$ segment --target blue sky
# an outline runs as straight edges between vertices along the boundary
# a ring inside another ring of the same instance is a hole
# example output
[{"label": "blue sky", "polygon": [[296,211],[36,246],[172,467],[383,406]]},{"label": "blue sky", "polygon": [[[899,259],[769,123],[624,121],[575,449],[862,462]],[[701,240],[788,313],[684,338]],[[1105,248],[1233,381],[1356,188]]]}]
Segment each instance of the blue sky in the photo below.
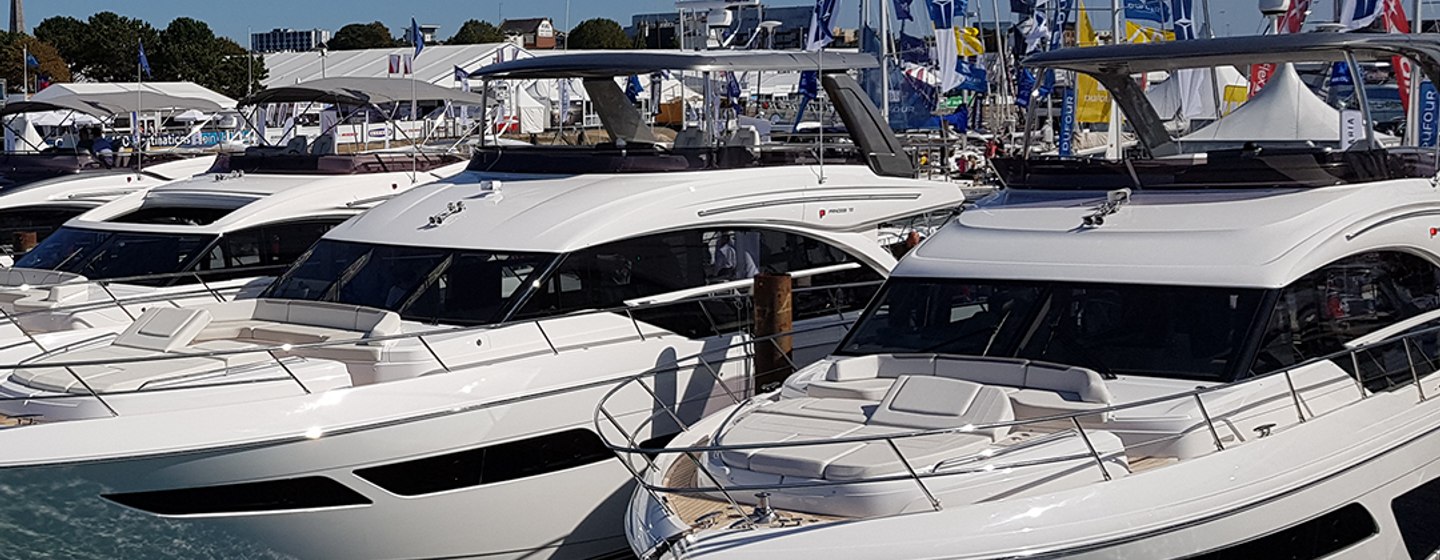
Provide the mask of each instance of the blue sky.
[{"label": "blue sky", "polygon": [[[83,19],[98,11],[111,11],[145,20],[160,28],[176,17],[187,16],[206,21],[218,33],[246,44],[247,30],[264,31],[275,27],[336,29],[348,23],[380,20],[394,30],[407,26],[412,15],[423,22],[441,24],[440,37],[449,37],[463,21],[473,18],[496,22],[502,13],[506,18],[551,17],[560,28],[565,26],[566,0],[413,0],[403,2],[388,0],[243,0],[238,2],[207,0],[145,0],[126,2],[97,2],[93,0],[33,0],[25,5],[27,23],[31,28],[47,17],[67,15]],[[570,17],[573,25],[592,17],[607,17],[628,25],[630,14],[673,10],[674,0],[571,0]],[[1260,22],[1256,0],[1210,0],[1216,34],[1251,34],[1259,30]],[[840,0],[839,25],[853,26],[858,18],[858,0]],[[1316,0],[1310,21],[1332,20],[1332,0]],[[765,5],[776,6],[808,5],[804,0],[769,0]],[[972,12],[978,3],[986,20],[992,19],[989,1],[972,0]],[[1109,7],[1107,0],[1089,0],[1087,8]],[[1008,14],[1008,0],[999,0],[1001,10]],[[1096,27],[1107,27],[1105,18],[1096,18]],[[1198,18],[1202,0],[1193,0]]]}]

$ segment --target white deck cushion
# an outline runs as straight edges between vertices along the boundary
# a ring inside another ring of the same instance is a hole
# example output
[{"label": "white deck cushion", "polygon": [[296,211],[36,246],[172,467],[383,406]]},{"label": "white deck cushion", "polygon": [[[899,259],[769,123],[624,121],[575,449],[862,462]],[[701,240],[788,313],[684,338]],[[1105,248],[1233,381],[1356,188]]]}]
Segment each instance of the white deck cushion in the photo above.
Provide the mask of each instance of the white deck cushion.
[{"label": "white deck cushion", "polygon": [[822,379],[811,381],[806,388],[807,396],[814,398],[855,399],[873,401],[880,401],[895,380],[886,378],[873,378],[871,379],[858,379],[850,381],[830,381]]},{"label": "white deck cushion", "polygon": [[211,321],[211,313],[202,309],[153,308],[144,313],[114,340],[113,344],[117,346],[167,352],[189,345]]},{"label": "white deck cushion", "polygon": [[[903,376],[897,380],[870,418],[869,424],[922,430],[954,428],[1011,421],[1015,417],[1007,395],[999,388],[966,381],[934,376]],[[980,433],[996,439],[1009,432],[1008,428],[994,428]]]},{"label": "white deck cushion", "polygon": [[1026,371],[1025,388],[1059,392],[1067,400],[1077,400],[1081,402],[1107,404],[1112,403],[1112,397],[1102,377],[1096,372],[1087,368],[1054,366],[1032,363]]},{"label": "white deck cushion", "polygon": [[934,367],[932,360],[929,356],[910,357],[887,355],[868,355],[840,359],[832,363],[825,376],[826,381],[850,381],[863,379],[882,378],[892,379],[904,375],[927,375],[933,373]]},{"label": "white deck cushion", "polygon": [[937,359],[935,367],[935,376],[968,381],[989,385],[997,385],[1015,387],[1023,387],[1026,382],[1028,360],[1008,361],[977,359]]},{"label": "white deck cushion", "polygon": [[[925,436],[898,438],[893,439],[894,447],[884,440],[867,442],[862,448],[830,462],[824,473],[824,478],[834,481],[852,480],[905,473],[907,464],[918,472],[924,472],[941,461],[975,454],[992,444],[993,440],[988,435],[976,434],[935,434]],[[878,427],[866,427],[850,435],[855,436],[889,433],[895,430]],[[897,447],[904,456],[904,464],[896,453]]]}]

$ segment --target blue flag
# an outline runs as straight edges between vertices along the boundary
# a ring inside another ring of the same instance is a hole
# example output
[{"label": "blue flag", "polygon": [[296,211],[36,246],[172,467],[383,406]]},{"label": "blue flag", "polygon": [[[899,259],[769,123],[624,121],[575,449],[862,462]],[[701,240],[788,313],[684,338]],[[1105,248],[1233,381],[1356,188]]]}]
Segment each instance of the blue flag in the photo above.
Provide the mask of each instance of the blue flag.
[{"label": "blue flag", "polygon": [[35,68],[40,66],[38,59],[32,54],[27,52],[25,56],[25,63],[27,67]]},{"label": "blue flag", "polygon": [[743,94],[741,86],[736,76],[735,72],[727,72],[727,79],[725,93],[727,97],[733,100],[741,98]]},{"label": "blue flag", "polygon": [[898,55],[901,61],[906,62],[923,65],[932,65],[932,60],[929,46],[926,40],[903,33],[901,33],[898,42]]},{"label": "blue flag", "polygon": [[625,92],[626,96],[632,104],[638,103],[639,97],[644,91],[643,85],[637,75],[631,75],[628,80]]},{"label": "blue flag", "polygon": [[1193,5],[1192,0],[1173,0],[1171,12],[1173,17],[1173,29],[1176,40],[1192,40],[1196,38],[1193,22]]},{"label": "blue flag", "polygon": [[1076,116],[1077,92],[1074,86],[1066,88],[1063,98],[1059,135],[1057,139],[1058,147],[1058,155],[1062,157],[1068,157],[1073,155],[1073,139]]},{"label": "blue flag", "polygon": [[966,133],[968,130],[969,113],[968,108],[962,105],[955,110],[951,115],[944,117],[945,121],[950,124],[960,133]]},{"label": "blue flag", "polygon": [[[931,21],[935,29],[949,29],[953,27],[954,17],[956,10],[955,0],[926,0],[927,7]],[[963,12],[963,6],[959,8]]]},{"label": "blue flag", "polygon": [[417,59],[424,47],[424,38],[415,19],[412,16],[411,29],[411,36],[414,49],[413,58]]},{"label": "blue flag", "polygon": [[1140,20],[1154,22],[1163,22],[1163,17],[1161,4],[1152,0],[1124,0],[1123,4],[1124,16],[1126,20]]},{"label": "blue flag", "polygon": [[837,2],[837,0],[816,0],[809,31],[807,35],[805,50],[810,51],[823,49],[834,40],[833,30],[831,24]]},{"label": "blue flag", "polygon": [[809,102],[818,96],[818,71],[808,70],[801,72],[797,88],[801,94],[802,98],[795,117],[793,126],[796,127],[801,123],[805,112]]},{"label": "blue flag", "polygon": [[1419,146],[1424,147],[1435,147],[1437,142],[1437,119],[1440,119],[1440,98],[1437,94],[1436,88],[1432,82],[1427,80],[1422,82],[1419,91],[1420,104],[1419,109]]},{"label": "blue flag", "polygon": [[895,18],[902,21],[914,21],[914,17],[911,11],[911,5],[914,0],[894,0]]},{"label": "blue flag", "polygon": [[985,68],[967,61],[961,60],[957,62],[957,71],[963,80],[957,87],[959,89],[983,93],[987,92],[987,72]]},{"label": "blue flag", "polygon": [[139,65],[141,70],[146,77],[150,77],[152,73],[151,68],[142,42],[139,43]]},{"label": "blue flag", "polygon": [[1349,70],[1346,62],[1341,61],[1333,63],[1328,85],[1331,87],[1340,86],[1348,86],[1353,85],[1353,79]]}]

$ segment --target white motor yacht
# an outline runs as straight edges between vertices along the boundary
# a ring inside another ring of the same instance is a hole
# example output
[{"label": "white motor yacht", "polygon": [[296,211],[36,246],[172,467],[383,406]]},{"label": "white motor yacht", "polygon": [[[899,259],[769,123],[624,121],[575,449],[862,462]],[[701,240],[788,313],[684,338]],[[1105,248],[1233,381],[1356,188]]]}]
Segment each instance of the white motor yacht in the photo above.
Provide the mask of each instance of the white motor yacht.
[{"label": "white motor yacht", "polygon": [[159,84],[103,84],[104,90],[67,84],[47,88],[27,100],[8,103],[0,110],[11,149],[0,155],[0,246],[9,250],[1,259],[7,266],[13,262],[12,254],[26,252],[67,220],[117,198],[199,174],[213,166],[216,152],[174,148],[145,152],[114,147],[112,151],[97,154],[78,145],[52,146],[51,142],[60,143],[60,139],[38,137],[27,118],[32,115],[50,113],[61,115],[55,128],[113,121],[136,112],[163,117],[190,111],[209,113],[235,110],[235,100],[191,83],[163,83]]},{"label": "white motor yacht", "polygon": [[[463,171],[467,160],[446,148],[337,153],[330,135],[314,138],[294,137],[284,146],[250,147],[243,153],[223,154],[208,170],[190,179],[136,192],[76,217],[0,275],[0,306],[26,334],[98,327],[118,331],[158,300],[173,306],[232,298],[247,284],[254,294],[269,280],[254,285],[253,281],[283,271],[328,228],[408,189]],[[363,109],[387,100],[395,88],[392,80],[347,78],[316,81],[265,90],[241,103],[247,105],[306,100]],[[485,100],[474,94],[429,85],[416,91],[418,99],[480,104]],[[65,346],[75,338],[65,337],[41,347]]]},{"label": "white motor yacht", "polygon": [[[905,258],[832,355],[798,372],[777,391],[740,402],[693,424],[663,448],[644,441],[675,406],[628,418],[664,375],[647,374],[612,392],[597,411],[596,426],[641,480],[626,517],[631,545],[642,558],[1205,558],[1431,558],[1440,548],[1440,452],[1440,253],[1434,221],[1440,211],[1434,149],[1381,148],[1371,129],[1346,149],[1337,134],[1326,139],[1180,143],[1169,141],[1131,74],[1226,64],[1389,60],[1408,56],[1432,79],[1440,78],[1440,42],[1432,37],[1316,33],[1063,50],[1030,57],[1028,65],[1091,74],[1116,96],[1151,156],[1119,162],[1031,157],[999,164],[1009,189],[965,212]],[[1293,127],[1295,115],[1264,115]]]},{"label": "white motor yacht", "polygon": [[[15,493],[0,509],[0,549],[20,554],[61,538],[72,555],[107,555],[116,534],[143,539],[129,554],[160,558],[190,545],[216,556],[289,555],[312,558],[584,558],[625,550],[621,518],[631,478],[589,425],[603,391],[636,372],[700,353],[707,365],[675,372],[655,390],[686,405],[677,419],[694,421],[734,396],[751,395],[750,287],[757,272],[789,273],[795,283],[793,361],[803,364],[830,349],[897,260],[880,233],[929,214],[951,215],[964,199],[956,184],[915,180],[913,168],[847,70],[876,66],[869,56],[797,53],[648,53],[564,54],[498,64],[476,72],[481,79],[582,79],[615,141],[591,147],[481,146],[466,173],[406,192],[331,230],[258,298],[179,309],[149,309],[107,345],[53,353],[10,368],[9,385],[37,390],[23,402],[65,403],[71,412],[22,418],[23,426],[0,431],[0,486]],[[712,127],[685,146],[651,143],[638,111],[626,100],[614,77],[669,69],[696,73],[764,71],[796,67],[823,68],[823,85],[849,127],[848,145],[816,146],[728,142]]]}]

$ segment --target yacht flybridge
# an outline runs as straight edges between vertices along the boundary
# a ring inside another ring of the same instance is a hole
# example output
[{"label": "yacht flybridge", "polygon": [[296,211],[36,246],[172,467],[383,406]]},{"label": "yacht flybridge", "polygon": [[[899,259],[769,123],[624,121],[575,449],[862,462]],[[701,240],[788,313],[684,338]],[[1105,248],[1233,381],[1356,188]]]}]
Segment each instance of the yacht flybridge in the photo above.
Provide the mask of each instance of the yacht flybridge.
[{"label": "yacht flybridge", "polygon": [[[680,417],[692,422],[734,395],[750,395],[750,286],[758,272],[786,272],[796,279],[794,361],[815,360],[831,347],[897,261],[879,236],[949,217],[964,199],[955,184],[919,180],[847,70],[877,65],[863,56],[784,53],[743,55],[610,53],[601,61],[565,53],[482,68],[480,77],[599,78],[587,81],[615,142],[591,148],[560,148],[548,159],[538,147],[483,146],[466,173],[403,193],[330,230],[257,298],[183,308],[151,308],[105,345],[60,349],[2,368],[12,372],[5,386],[33,391],[10,405],[42,403],[52,412],[11,419],[22,426],[0,432],[0,483],[20,495],[1,511],[0,549],[21,554],[61,533],[69,550],[106,550],[108,531],[77,531],[49,521],[53,512],[90,528],[100,524],[158,547],[201,540],[212,555],[359,558],[432,557],[585,558],[626,548],[620,521],[631,479],[589,425],[602,392],[636,372],[700,353],[708,365],[677,371],[656,389],[685,405]],[[638,141],[639,112],[610,98],[614,77],[666,69],[693,72],[766,70],[783,64],[822,69],[824,87],[850,128],[853,144],[804,157],[795,146],[732,145],[717,133],[680,148]],[[534,166],[511,169],[510,155]]]},{"label": "yacht flybridge", "polygon": [[[464,171],[465,159],[447,148],[415,147],[376,152],[336,153],[332,135],[315,138],[295,137],[282,146],[256,146],[239,153],[223,154],[202,174],[155,189],[144,189],[76,217],[0,275],[0,309],[17,316],[15,322],[32,333],[91,327],[123,328],[149,305],[186,293],[192,302],[214,301],[212,296],[229,297],[254,278],[280,273],[330,227],[412,187]],[[308,101],[364,108],[388,99],[395,89],[394,80],[349,78],[316,81],[268,89],[242,101],[242,105]],[[482,103],[478,95],[428,85],[416,91],[418,99]]]},{"label": "yacht flybridge", "polygon": [[[1408,56],[1433,80],[1440,78],[1440,40],[1424,35],[1305,34],[1062,50],[1030,57],[1027,65],[1090,73],[1115,95],[1152,156],[1125,162],[1032,158],[1007,168],[1010,188],[966,211],[904,259],[846,337],[828,357],[794,374],[778,391],[743,400],[694,422],[650,397],[671,373],[704,363],[693,357],[669,362],[610,391],[593,423],[642,484],[632,496],[626,524],[633,550],[643,558],[1293,558],[1428,558],[1440,547],[1434,522],[1440,512],[1440,435],[1440,249],[1434,233],[1440,207],[1433,151],[1279,141],[1179,146],[1166,137],[1130,74],[1228,64],[1382,60]],[[689,426],[666,445],[654,444],[655,426],[681,420]]]},{"label": "yacht flybridge", "polygon": [[[12,145],[0,157],[0,245],[13,253],[23,253],[37,241],[42,240],[67,220],[117,198],[201,173],[213,166],[216,152],[176,148],[158,151],[122,150],[118,147],[97,153],[80,145],[52,146],[35,132],[28,116],[47,113],[59,115],[55,129],[78,125],[79,119],[89,122],[109,121],[132,112],[170,114],[191,111],[210,113],[235,110],[236,101],[192,83],[163,83],[159,84],[60,84],[46,89],[25,101],[10,102],[0,109],[0,116]],[[34,238],[12,243],[16,234]]]}]

